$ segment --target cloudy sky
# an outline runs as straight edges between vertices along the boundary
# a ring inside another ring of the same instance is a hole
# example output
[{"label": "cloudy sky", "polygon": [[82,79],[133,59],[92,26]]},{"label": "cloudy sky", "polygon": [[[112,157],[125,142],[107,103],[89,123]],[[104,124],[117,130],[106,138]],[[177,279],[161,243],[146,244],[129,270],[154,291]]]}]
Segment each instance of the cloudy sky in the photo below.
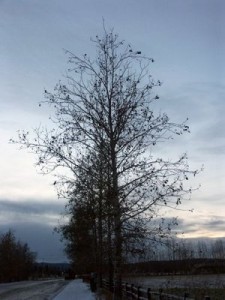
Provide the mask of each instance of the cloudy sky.
[{"label": "cloudy sky", "polygon": [[158,153],[172,157],[184,152],[188,152],[190,167],[200,169],[204,163],[204,170],[192,184],[194,186],[201,184],[201,188],[193,194],[192,200],[182,206],[186,210],[194,209],[193,214],[176,210],[173,214],[180,217],[182,228],[186,237],[225,237],[225,69],[224,64],[225,42],[225,2],[221,0],[189,0],[185,1],[175,0],[63,0],[0,0],[0,84],[1,88],[0,101],[0,233],[11,227],[20,239],[29,243],[32,249],[38,252],[38,260],[61,261],[65,260],[59,238],[52,230],[57,223],[65,203],[57,198],[56,193],[52,185],[53,177],[39,175],[34,167],[35,157],[25,151],[19,151],[17,146],[9,144],[9,138],[16,137],[18,129],[31,129],[48,122],[49,111],[41,109],[37,103],[43,99],[43,92],[46,87],[50,91],[67,70],[67,59],[62,49],[67,49],[79,55],[86,53],[95,55],[94,45],[90,41],[90,37],[102,33],[102,19],[104,18],[107,27],[111,28],[135,48],[155,59],[151,72],[154,78],[162,80],[163,84],[159,91],[160,100],[156,107],[157,111],[165,111],[175,122],[181,122],[188,117],[191,133],[163,146]]}]

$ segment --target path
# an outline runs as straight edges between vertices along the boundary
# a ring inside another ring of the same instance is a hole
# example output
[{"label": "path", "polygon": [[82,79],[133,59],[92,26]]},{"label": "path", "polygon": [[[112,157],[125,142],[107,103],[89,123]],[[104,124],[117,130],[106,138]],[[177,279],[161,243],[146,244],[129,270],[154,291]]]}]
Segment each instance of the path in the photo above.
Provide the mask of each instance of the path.
[{"label": "path", "polygon": [[83,282],[81,279],[77,279],[70,282],[53,300],[94,300],[96,299],[95,294],[91,292],[88,284]]}]

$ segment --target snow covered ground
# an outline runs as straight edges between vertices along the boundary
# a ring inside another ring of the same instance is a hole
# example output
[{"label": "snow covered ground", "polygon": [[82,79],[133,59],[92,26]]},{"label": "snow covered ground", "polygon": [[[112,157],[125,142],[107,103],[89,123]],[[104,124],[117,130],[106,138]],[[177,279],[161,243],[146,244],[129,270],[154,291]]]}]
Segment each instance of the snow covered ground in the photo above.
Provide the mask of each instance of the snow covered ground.
[{"label": "snow covered ground", "polygon": [[206,288],[204,287],[211,288],[225,288],[225,275],[223,274],[209,274],[211,275],[205,274],[201,274],[203,275],[182,275],[160,276],[153,276],[135,277],[127,278],[126,281],[133,283],[139,286],[145,287],[149,287],[153,289],[166,288],[177,288],[175,287],[184,288]]},{"label": "snow covered ground", "polygon": [[91,292],[88,284],[84,283],[83,282],[81,279],[77,279],[72,281],[53,299],[56,300],[94,300],[96,299],[95,294]]},{"label": "snow covered ground", "polygon": [[9,283],[4,283],[0,284],[0,299],[3,300],[71,300],[96,300],[95,294],[91,292],[88,284],[83,283],[81,279],[77,279],[72,281],[66,281],[63,279],[59,279],[57,280],[28,281]]}]

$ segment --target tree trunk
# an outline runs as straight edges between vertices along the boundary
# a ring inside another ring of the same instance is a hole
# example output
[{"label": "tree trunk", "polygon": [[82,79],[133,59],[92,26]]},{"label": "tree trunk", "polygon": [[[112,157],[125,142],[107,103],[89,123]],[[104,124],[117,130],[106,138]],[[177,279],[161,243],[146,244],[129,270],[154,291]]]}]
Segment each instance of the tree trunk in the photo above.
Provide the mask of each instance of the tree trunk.
[{"label": "tree trunk", "polygon": [[118,190],[118,179],[117,170],[116,159],[115,148],[113,144],[112,142],[111,152],[112,166],[113,181],[112,194],[113,198],[112,199],[113,203],[114,217],[114,221],[115,243],[114,271],[115,289],[116,299],[121,299],[122,297],[122,291],[121,287],[122,277],[121,272],[122,274],[122,240],[121,219],[121,212],[119,199]]}]

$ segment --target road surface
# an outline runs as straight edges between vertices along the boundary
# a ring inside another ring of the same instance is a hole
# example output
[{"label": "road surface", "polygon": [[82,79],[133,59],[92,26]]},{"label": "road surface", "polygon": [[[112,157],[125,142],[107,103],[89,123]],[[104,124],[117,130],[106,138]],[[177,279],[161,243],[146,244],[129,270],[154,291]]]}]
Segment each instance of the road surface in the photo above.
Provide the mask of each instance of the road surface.
[{"label": "road surface", "polygon": [[0,284],[0,299],[3,300],[51,300],[70,282],[63,280],[65,279],[59,279],[57,280],[53,280],[31,281],[27,281],[8,283],[4,283]]}]

